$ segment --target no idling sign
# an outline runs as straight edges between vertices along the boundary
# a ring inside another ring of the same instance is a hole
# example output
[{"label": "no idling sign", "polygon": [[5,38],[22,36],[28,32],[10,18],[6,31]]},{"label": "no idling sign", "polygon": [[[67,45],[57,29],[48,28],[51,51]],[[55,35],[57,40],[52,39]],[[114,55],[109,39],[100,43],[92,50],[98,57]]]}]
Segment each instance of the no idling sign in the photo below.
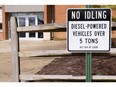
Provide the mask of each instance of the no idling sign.
[{"label": "no idling sign", "polygon": [[69,51],[71,52],[75,52],[79,53],[78,52],[82,53],[87,52],[98,52],[96,53],[102,52],[106,52],[110,51],[110,43],[111,39],[110,41],[111,36],[110,38],[111,28],[111,10],[109,9],[68,9],[67,12],[67,42],[68,40],[67,46]]}]

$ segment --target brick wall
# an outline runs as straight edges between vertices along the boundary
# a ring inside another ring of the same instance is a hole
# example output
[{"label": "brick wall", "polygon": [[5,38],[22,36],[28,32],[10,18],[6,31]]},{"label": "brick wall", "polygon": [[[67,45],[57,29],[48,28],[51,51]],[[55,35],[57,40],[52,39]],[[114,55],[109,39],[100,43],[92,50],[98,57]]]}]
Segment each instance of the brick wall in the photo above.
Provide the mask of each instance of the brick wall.
[{"label": "brick wall", "polygon": [[116,30],[112,30],[112,33],[111,31],[112,35],[111,34],[112,38],[116,38]]},{"label": "brick wall", "polygon": [[0,33],[0,40],[4,40],[3,37],[3,33],[1,31]]},{"label": "brick wall", "polygon": [[52,21],[51,9],[51,5],[45,5],[44,8],[44,24],[51,23]]},{"label": "brick wall", "polygon": [[[51,13],[51,9],[50,5],[46,5],[48,6],[45,6],[44,12],[45,16],[44,15],[45,19],[45,21],[44,19],[45,23],[52,23],[52,21],[53,19],[53,22],[60,23],[65,23],[66,21],[66,10],[69,8],[86,8],[86,6],[84,5],[54,5],[54,10],[53,8],[54,12]],[[66,39],[66,32],[54,32],[52,35],[54,38],[55,39]],[[115,17],[116,17],[116,10],[112,10],[112,16]],[[112,37],[114,38],[115,37],[116,39],[116,31],[112,31]],[[53,13],[55,15],[50,15]]]},{"label": "brick wall", "polygon": [[8,39],[8,21],[7,23],[8,20],[8,16],[6,12],[5,14],[5,7],[6,6],[2,5],[2,32],[0,32],[0,40],[4,40]]},{"label": "brick wall", "polygon": [[[1,31],[0,34],[0,40],[3,40],[3,31]],[[3,14],[3,6],[1,6],[2,8],[1,7],[2,11],[2,16]],[[2,18],[2,22],[3,24],[3,16]],[[2,26],[3,26],[4,25],[2,25]]]},{"label": "brick wall", "polygon": [[116,10],[112,10],[112,17],[115,17],[116,19]]},{"label": "brick wall", "polygon": [[2,6],[3,12],[3,17],[2,15],[3,19],[2,18],[3,22],[3,26],[2,24],[3,30],[3,38],[4,40],[8,39],[8,15],[9,14],[5,13],[5,6]]},{"label": "brick wall", "polygon": [[[116,38],[116,30],[112,30],[112,38]],[[116,18],[116,10],[112,10],[112,17]],[[116,21],[115,20],[115,22],[116,22]]]},{"label": "brick wall", "polygon": [[[66,23],[66,12],[68,8],[85,8],[85,6],[83,5],[55,5],[55,22],[58,23]],[[55,32],[54,34],[54,38],[57,39],[66,39],[66,32],[60,32],[62,33],[58,32]]]}]

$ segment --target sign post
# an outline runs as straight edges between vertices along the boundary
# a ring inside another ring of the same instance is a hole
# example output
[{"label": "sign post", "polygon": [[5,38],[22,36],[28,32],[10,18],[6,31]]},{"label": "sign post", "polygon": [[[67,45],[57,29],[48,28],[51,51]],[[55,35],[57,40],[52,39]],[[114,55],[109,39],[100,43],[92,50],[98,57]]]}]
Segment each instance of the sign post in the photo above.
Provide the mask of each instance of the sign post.
[{"label": "sign post", "polygon": [[86,67],[86,82],[91,82],[92,80],[92,53],[86,53],[86,62],[85,67],[86,65],[85,69]]},{"label": "sign post", "polygon": [[108,52],[110,51],[111,43],[110,44],[111,39],[110,35],[111,31],[111,10],[109,9],[103,8],[99,9],[87,8],[85,9],[68,9],[67,12],[68,16],[67,17],[67,47],[68,51],[75,53],[86,53],[86,82],[91,82],[92,80],[92,53],[103,53]]}]

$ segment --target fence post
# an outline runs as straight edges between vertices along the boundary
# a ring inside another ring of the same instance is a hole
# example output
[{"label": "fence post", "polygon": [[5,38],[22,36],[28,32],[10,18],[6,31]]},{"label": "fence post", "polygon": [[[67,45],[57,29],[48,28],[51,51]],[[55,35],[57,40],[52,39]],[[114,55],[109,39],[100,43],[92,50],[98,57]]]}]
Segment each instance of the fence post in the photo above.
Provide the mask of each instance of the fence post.
[{"label": "fence post", "polygon": [[19,40],[17,30],[17,22],[16,17],[11,17],[10,21],[11,25],[11,42],[12,56],[12,62],[13,68],[12,66],[13,70],[13,81],[15,82],[19,82],[20,80],[19,81],[20,69],[20,61],[18,51],[19,53]]}]

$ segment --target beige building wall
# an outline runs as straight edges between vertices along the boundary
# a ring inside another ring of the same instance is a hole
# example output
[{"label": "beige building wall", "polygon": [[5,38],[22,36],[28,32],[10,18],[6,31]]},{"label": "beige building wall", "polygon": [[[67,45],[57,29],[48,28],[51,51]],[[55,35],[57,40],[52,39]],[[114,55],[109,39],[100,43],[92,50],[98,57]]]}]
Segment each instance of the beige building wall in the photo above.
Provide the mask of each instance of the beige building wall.
[{"label": "beige building wall", "polygon": [[44,6],[42,5],[5,5],[5,12],[35,12],[44,11]]},{"label": "beige building wall", "polygon": [[[28,13],[39,12],[44,12],[44,5],[5,5],[5,13],[21,13],[19,12],[24,13],[25,13],[28,12],[26,13],[30,12]],[[44,34],[43,32],[43,40],[50,40],[50,33],[49,32],[45,32]]]}]

